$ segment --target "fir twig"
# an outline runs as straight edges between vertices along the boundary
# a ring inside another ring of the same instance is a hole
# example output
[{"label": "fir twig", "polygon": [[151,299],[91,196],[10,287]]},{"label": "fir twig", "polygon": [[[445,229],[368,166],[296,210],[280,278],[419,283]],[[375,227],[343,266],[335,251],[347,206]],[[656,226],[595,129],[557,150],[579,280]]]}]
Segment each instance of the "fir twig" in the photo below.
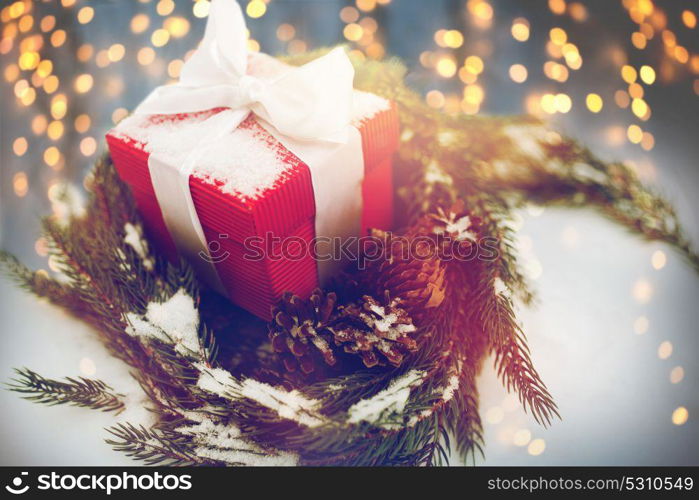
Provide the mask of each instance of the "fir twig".
[{"label": "fir twig", "polygon": [[29,369],[15,369],[18,377],[12,379],[12,383],[6,384],[8,390],[22,394],[23,399],[34,402],[51,406],[62,404],[89,408],[104,411],[113,411],[117,414],[121,413],[125,408],[123,400],[124,395],[113,392],[112,388],[103,381],[80,377],[76,379],[67,377],[65,382],[45,378]]},{"label": "fir twig", "polygon": [[172,431],[151,429],[127,423],[120,423],[106,430],[115,438],[105,440],[116,451],[123,452],[129,457],[142,461],[147,465],[180,466],[203,465],[219,465],[217,462],[197,456],[194,452],[190,437]]}]

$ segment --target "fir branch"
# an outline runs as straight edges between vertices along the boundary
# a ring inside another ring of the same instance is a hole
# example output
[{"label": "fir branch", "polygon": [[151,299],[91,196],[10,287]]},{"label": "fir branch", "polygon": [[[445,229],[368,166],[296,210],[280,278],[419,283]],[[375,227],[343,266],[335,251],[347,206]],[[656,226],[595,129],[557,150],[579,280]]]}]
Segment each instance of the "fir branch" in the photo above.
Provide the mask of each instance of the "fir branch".
[{"label": "fir branch", "polygon": [[142,461],[147,465],[176,466],[209,465],[220,465],[219,462],[197,456],[190,437],[170,430],[148,429],[128,423],[121,423],[106,429],[114,438],[105,440],[116,451],[121,452],[134,459]]},{"label": "fir branch", "polygon": [[80,377],[76,379],[67,377],[65,382],[45,378],[35,372],[25,368],[15,370],[19,378],[12,379],[12,383],[6,384],[8,390],[22,394],[23,399],[37,403],[46,404],[50,406],[62,404],[89,408],[104,411],[115,411],[117,415],[124,410],[123,394],[113,393],[111,387],[102,381]]}]

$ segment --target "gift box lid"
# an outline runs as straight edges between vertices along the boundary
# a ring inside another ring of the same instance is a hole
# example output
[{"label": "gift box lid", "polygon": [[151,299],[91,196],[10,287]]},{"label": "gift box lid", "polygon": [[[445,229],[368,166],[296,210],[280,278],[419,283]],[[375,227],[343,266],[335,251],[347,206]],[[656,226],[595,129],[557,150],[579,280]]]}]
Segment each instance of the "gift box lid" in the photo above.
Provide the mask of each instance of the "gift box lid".
[{"label": "gift box lid", "polygon": [[[123,178],[134,188],[152,189],[149,171],[137,165],[147,165],[148,156],[153,152],[175,165],[181,164],[194,154],[194,166],[190,180],[190,188],[198,209],[198,214],[201,224],[241,242],[251,235],[271,234],[284,236],[305,220],[315,215],[315,205],[309,168],[262,127],[252,113],[234,130],[203,148],[198,147],[205,139],[221,134],[220,128],[231,111],[224,107],[202,112],[177,115],[131,115],[108,133],[107,138],[112,153],[118,150],[134,157],[133,168],[120,169]],[[352,122],[361,132],[365,165],[367,171],[392,154],[397,146],[398,136],[397,112],[391,102],[370,93],[355,91]]]}]

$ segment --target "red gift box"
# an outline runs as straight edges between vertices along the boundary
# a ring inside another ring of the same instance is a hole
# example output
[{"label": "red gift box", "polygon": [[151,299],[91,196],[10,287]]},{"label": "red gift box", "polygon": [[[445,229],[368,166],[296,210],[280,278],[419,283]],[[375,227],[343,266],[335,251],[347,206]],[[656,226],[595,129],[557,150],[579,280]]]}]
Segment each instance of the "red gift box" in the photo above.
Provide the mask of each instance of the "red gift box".
[{"label": "red gift box", "polygon": [[[238,128],[252,131],[254,137],[267,147],[274,148],[284,163],[284,169],[272,185],[253,197],[224,191],[220,180],[204,176],[195,170],[189,181],[193,202],[207,241],[214,266],[227,295],[231,301],[263,319],[270,319],[270,308],[286,290],[306,298],[318,284],[317,260],[310,254],[295,259],[293,245],[306,244],[309,249],[315,234],[316,207],[309,167],[268,133],[251,114]],[[393,202],[392,157],[398,146],[399,128],[396,107],[392,102],[389,107],[356,119],[354,123],[361,133],[365,172],[363,184],[362,235],[370,228],[390,229]],[[178,258],[176,247],[167,229],[152,183],[148,165],[149,155],[144,144],[124,135],[117,128],[107,133],[107,140],[114,164],[120,176],[130,187],[148,232],[158,248],[172,261]],[[278,247],[262,258],[251,260],[244,244],[247,238],[256,236],[264,240],[271,235],[275,237],[277,245],[287,245],[283,254]],[[151,126],[156,127],[167,122],[209,117],[223,111],[217,109],[188,115],[156,115],[148,117]]]}]

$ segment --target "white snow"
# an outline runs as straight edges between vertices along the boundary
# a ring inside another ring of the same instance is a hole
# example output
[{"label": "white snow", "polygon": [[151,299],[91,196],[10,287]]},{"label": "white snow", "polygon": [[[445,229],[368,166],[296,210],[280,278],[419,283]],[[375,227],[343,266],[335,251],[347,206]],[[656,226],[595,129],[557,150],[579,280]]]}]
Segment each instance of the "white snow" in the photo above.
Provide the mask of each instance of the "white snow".
[{"label": "white snow", "polygon": [[226,370],[219,368],[207,368],[202,364],[194,364],[201,372],[197,383],[198,387],[207,392],[229,399],[237,399],[230,392],[234,391],[242,397],[253,401],[266,408],[273,410],[282,418],[294,421],[308,427],[316,427],[324,423],[325,419],[318,411],[321,405],[321,401],[307,398],[297,390],[287,391],[250,378],[240,381],[236,379]]},{"label": "white snow", "polygon": [[453,397],[456,391],[459,387],[460,381],[458,375],[452,375],[449,379],[447,386],[444,388],[442,396],[443,401],[446,402],[450,401]]},{"label": "white snow", "polygon": [[136,253],[141,259],[146,270],[152,270],[154,265],[154,261],[149,255],[147,242],[143,237],[143,232],[140,225],[135,225],[129,222],[127,222],[124,227],[125,235],[124,239],[125,243],[133,248]]},{"label": "white snow", "polygon": [[60,183],[50,187],[48,192],[53,214],[56,220],[62,225],[66,225],[70,218],[81,218],[86,214],[85,201],[85,197],[80,189],[74,185],[69,183]]},{"label": "white snow", "polygon": [[[425,373],[419,370],[412,370],[392,381],[388,387],[370,398],[361,400],[353,405],[348,410],[348,423],[358,423],[363,422],[376,423],[394,414],[401,415],[404,410],[409,398],[410,394],[412,388],[420,384],[423,380]],[[386,428],[394,428],[397,424],[389,422],[385,422],[381,425]]]},{"label": "white snow", "polygon": [[359,127],[364,122],[371,119],[380,112],[389,110],[391,106],[390,101],[379,96],[371,93],[355,90],[353,96],[352,119],[352,126]]},{"label": "white snow", "polygon": [[141,316],[134,313],[127,313],[126,318],[129,324],[126,331],[129,335],[145,339],[156,339],[168,344],[172,344],[176,352],[184,356],[190,357],[197,354],[200,350],[200,345],[198,333],[199,321],[199,315],[192,297],[187,294],[184,289],[180,289],[171,297],[162,303],[152,302],[148,304],[145,315]]},{"label": "white snow", "polygon": [[457,219],[456,218],[456,214],[450,213],[448,217],[441,219],[445,223],[445,227],[436,227],[434,231],[437,234],[443,234],[445,233],[454,237],[458,241],[470,240],[475,242],[476,238],[476,234],[469,230],[471,223],[469,216],[463,216]]},{"label": "white snow", "polygon": [[291,420],[308,427],[316,427],[324,423],[324,418],[317,411],[320,407],[320,401],[313,399],[308,399],[297,390],[289,391],[276,388],[268,384],[252,379],[245,379],[241,385],[241,395],[277,412],[280,417]]},{"label": "white snow", "polygon": [[542,142],[546,142],[547,138],[546,133],[548,132],[544,126],[527,124],[522,125],[508,125],[502,130],[515,144],[519,148],[521,152],[537,160],[544,160],[545,153],[541,145]]},{"label": "white snow", "polygon": [[510,290],[500,277],[495,277],[493,285],[495,294],[508,298],[510,297]]},{"label": "white snow", "polygon": [[207,416],[196,419],[196,424],[188,426],[182,426],[175,430],[182,434],[192,436],[193,441],[197,446],[195,453],[199,456],[221,461],[231,465],[262,466],[295,466],[298,462],[298,456],[292,453],[275,450],[264,450],[254,443],[243,438],[240,429],[232,424],[217,423]]},{"label": "white snow", "polygon": [[239,387],[239,383],[227,370],[220,368],[208,368],[202,363],[195,363],[194,366],[200,371],[200,375],[196,385],[204,391],[225,398],[229,397],[228,392],[233,388]]},{"label": "white snow", "polygon": [[194,161],[193,175],[212,184],[221,183],[220,189],[224,192],[254,199],[273,185],[289,167],[282,159],[282,151],[274,138],[261,129],[238,128],[226,131],[230,127],[235,111],[224,110],[212,115],[207,113],[188,116],[179,120],[161,117],[156,119],[149,116],[133,115],[121,121],[113,133],[116,137],[134,140],[145,152],[156,153],[170,165],[181,167],[188,161]]}]

